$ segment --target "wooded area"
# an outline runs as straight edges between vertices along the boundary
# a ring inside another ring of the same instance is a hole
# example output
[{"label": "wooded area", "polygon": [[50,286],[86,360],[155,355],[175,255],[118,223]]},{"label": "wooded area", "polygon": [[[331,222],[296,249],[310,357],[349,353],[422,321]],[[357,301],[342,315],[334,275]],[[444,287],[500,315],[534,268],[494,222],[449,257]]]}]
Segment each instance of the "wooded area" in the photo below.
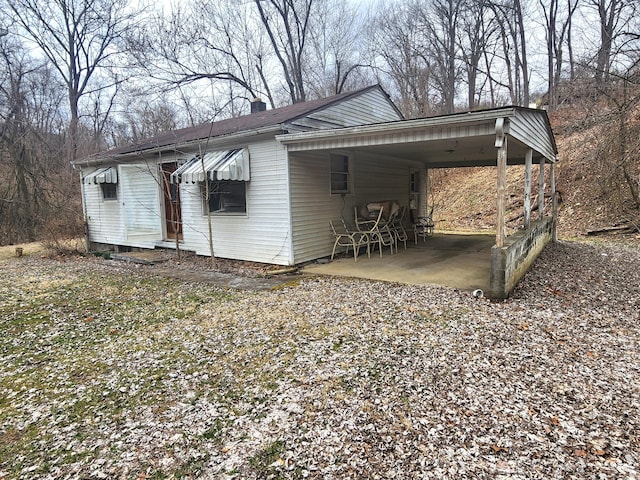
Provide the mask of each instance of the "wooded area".
[{"label": "wooded area", "polygon": [[544,106],[551,112],[580,105],[583,113],[571,128],[600,127],[601,134],[592,141],[593,162],[603,165],[595,179],[605,193],[615,190],[626,215],[637,222],[640,210],[640,149],[639,0],[397,0],[393,1],[317,0],[192,0],[151,5],[127,0],[0,0],[0,172],[4,181],[0,186],[0,245],[82,233],[82,217],[77,176],[68,162],[98,151],[136,141],[172,129],[248,113],[250,101],[259,96],[272,108],[380,83],[408,118],[505,105]]}]

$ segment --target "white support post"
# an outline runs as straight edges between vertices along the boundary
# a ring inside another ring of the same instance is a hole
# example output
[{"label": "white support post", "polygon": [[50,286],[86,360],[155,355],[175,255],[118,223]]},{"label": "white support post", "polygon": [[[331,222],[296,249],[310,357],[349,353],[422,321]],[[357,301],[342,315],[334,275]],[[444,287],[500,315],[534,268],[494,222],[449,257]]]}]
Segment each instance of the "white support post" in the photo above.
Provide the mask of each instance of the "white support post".
[{"label": "white support post", "polygon": [[532,168],[532,150],[528,149],[525,155],[525,167],[524,190],[524,221],[525,229],[528,229],[530,227],[531,215],[531,190]]},{"label": "white support post", "polygon": [[419,194],[418,213],[418,217],[426,217],[428,214],[428,170],[425,168],[419,171]]},{"label": "white support post", "polygon": [[505,118],[497,118],[495,127],[496,133],[495,147],[497,148],[497,200],[496,239],[496,247],[503,248],[506,237],[506,181],[507,159],[507,138],[504,131]]},{"label": "white support post", "polygon": [[545,158],[541,156],[539,167],[539,185],[538,208],[538,218],[541,219],[544,217],[544,201],[545,179]]},{"label": "white support post", "polygon": [[557,243],[557,217],[558,207],[556,187],[555,168],[555,163],[550,163],[550,184],[552,203],[552,214],[554,225],[552,236],[552,241]]}]

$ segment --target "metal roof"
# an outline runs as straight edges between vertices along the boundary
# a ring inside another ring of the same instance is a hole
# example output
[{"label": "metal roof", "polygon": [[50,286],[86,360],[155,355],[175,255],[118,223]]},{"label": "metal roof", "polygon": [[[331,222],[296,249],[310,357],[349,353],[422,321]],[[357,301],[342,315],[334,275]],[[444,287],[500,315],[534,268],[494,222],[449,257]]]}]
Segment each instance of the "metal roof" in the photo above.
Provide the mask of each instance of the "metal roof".
[{"label": "metal roof", "polygon": [[115,184],[118,180],[117,169],[116,167],[103,167],[96,170],[88,174],[83,177],[83,183],[88,184],[96,184],[111,183]]},{"label": "metal roof", "polygon": [[210,152],[206,153],[202,158],[199,154],[195,156],[171,174],[171,183],[192,183],[203,182],[207,177],[211,180],[219,180],[250,181],[249,153],[247,149],[236,149],[234,150],[229,150]]}]

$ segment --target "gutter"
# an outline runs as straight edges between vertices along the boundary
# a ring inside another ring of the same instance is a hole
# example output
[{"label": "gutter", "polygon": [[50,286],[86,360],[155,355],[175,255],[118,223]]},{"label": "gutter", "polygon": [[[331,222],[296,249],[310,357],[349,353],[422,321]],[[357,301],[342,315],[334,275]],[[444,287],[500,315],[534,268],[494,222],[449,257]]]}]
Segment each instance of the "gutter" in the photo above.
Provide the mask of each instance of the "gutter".
[{"label": "gutter", "polygon": [[471,112],[442,116],[408,120],[402,120],[391,122],[357,126],[337,129],[315,131],[281,135],[275,136],[282,144],[310,142],[327,138],[346,137],[352,135],[362,135],[378,133],[382,132],[386,134],[406,130],[476,122],[493,121],[499,117],[510,117],[516,114],[516,107],[485,111]]}]

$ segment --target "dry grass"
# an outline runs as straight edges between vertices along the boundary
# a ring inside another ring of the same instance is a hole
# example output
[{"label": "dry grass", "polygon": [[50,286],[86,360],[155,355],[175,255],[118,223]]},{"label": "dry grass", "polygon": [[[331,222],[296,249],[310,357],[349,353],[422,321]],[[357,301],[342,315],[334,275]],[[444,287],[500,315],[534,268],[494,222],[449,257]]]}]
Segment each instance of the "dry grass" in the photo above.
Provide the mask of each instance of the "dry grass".
[{"label": "dry grass", "polygon": [[31,256],[45,256],[49,257],[63,255],[73,255],[85,251],[84,242],[83,238],[75,238],[71,239],[66,239],[53,242],[48,241],[42,242],[37,242],[0,246],[0,261],[10,259],[18,256],[17,249],[22,249],[22,256],[28,257]]},{"label": "dry grass", "polygon": [[42,258],[38,255],[0,260],[0,323],[0,479],[147,478],[259,479],[484,478],[534,479],[637,478],[640,459],[640,387],[633,380],[640,369],[639,347],[640,250],[636,247],[561,243],[548,247],[508,302],[491,303],[452,289],[339,279],[305,279],[272,291],[236,291],[193,282],[182,282],[155,275],[155,267],[128,266],[94,257]]}]

